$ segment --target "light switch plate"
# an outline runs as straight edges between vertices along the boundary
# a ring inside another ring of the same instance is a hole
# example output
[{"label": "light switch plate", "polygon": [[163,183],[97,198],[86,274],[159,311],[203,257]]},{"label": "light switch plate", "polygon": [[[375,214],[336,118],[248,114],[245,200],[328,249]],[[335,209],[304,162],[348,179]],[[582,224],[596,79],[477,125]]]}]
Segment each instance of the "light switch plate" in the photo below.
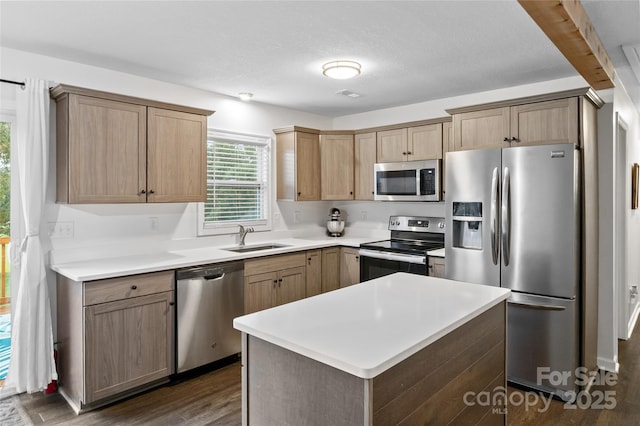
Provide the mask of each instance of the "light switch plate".
[{"label": "light switch plate", "polygon": [[49,236],[52,238],[74,238],[74,222],[48,222],[49,232]]}]

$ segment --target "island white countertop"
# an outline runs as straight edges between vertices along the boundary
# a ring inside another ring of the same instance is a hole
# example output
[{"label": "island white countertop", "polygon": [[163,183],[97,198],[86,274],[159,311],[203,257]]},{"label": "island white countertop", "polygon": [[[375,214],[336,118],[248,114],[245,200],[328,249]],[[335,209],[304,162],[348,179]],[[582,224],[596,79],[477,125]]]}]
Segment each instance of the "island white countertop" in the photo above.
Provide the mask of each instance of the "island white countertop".
[{"label": "island white countertop", "polygon": [[[52,264],[50,269],[74,281],[88,281],[129,275],[168,270],[192,266],[240,260],[278,254],[284,254],[327,247],[338,246],[357,247],[362,243],[377,240],[370,237],[335,238],[325,237],[309,239],[297,238],[276,239],[268,242],[286,245],[285,247],[241,253],[225,250],[224,246],[217,246],[188,249],[152,252],[145,254],[107,257],[78,261]],[[247,246],[267,244],[267,240],[247,244]],[[238,246],[229,246],[225,248],[233,248]]]},{"label": "island white countertop", "polygon": [[234,319],[234,327],[243,332],[364,379],[371,379],[404,360],[475,317],[508,298],[511,290],[501,288],[404,273],[397,273]]}]

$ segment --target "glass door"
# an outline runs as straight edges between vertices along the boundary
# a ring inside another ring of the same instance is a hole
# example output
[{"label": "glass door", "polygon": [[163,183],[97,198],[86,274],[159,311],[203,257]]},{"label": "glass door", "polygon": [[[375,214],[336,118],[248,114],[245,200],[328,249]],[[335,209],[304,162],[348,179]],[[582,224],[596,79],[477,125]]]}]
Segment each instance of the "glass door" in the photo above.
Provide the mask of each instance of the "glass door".
[{"label": "glass door", "polygon": [[9,246],[11,242],[10,202],[11,172],[10,154],[12,130],[12,119],[0,115],[0,273],[0,384],[4,382],[9,365],[11,346],[11,265],[9,253]]}]

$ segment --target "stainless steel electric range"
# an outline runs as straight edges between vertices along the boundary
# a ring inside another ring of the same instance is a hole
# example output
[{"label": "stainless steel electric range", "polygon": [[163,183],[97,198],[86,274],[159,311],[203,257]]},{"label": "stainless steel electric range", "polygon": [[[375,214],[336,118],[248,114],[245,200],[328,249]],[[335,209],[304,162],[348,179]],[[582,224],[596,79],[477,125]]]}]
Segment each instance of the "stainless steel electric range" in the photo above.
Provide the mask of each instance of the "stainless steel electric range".
[{"label": "stainless steel electric range", "polygon": [[364,281],[398,272],[405,272],[423,275],[428,275],[427,260],[427,252],[433,250],[444,248],[445,219],[441,217],[390,216],[388,228],[391,232],[391,239],[364,244],[360,244],[360,279]]}]

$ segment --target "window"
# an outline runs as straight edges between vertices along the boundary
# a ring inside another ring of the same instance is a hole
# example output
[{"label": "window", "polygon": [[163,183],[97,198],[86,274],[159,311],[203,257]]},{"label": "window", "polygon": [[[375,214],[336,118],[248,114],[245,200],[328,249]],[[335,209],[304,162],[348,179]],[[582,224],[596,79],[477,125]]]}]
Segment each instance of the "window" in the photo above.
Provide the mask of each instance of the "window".
[{"label": "window", "polygon": [[239,224],[252,227],[256,230],[270,230],[269,200],[270,150],[271,138],[263,136],[257,136],[213,130],[209,130],[207,141],[207,201],[198,207],[199,235],[225,234],[237,232]]}]

